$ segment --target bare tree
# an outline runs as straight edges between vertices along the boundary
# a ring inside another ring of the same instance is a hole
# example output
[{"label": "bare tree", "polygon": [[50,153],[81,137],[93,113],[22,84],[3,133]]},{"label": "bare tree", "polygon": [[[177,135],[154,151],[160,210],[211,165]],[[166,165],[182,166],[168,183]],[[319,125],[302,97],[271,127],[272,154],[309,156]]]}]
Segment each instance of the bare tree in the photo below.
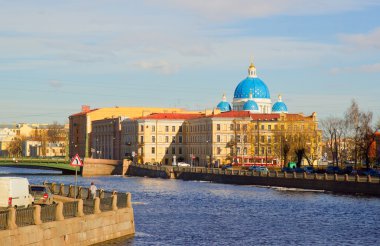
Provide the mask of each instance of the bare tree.
[{"label": "bare tree", "polygon": [[358,157],[358,147],[359,127],[360,111],[357,102],[353,99],[350,106],[347,110],[345,114],[345,119],[347,123],[347,130],[348,136],[350,136],[354,141],[354,152],[355,166],[357,165]]},{"label": "bare tree", "polygon": [[366,166],[368,169],[370,165],[370,155],[369,157],[371,147],[373,142],[375,141],[374,136],[375,138],[375,131],[371,125],[373,114],[372,112],[370,112],[360,113],[359,128],[358,147],[361,158],[365,160]]},{"label": "bare tree", "polygon": [[22,145],[23,141],[22,137],[15,137],[9,144],[7,148],[9,155],[13,157],[18,157],[22,155]]},{"label": "bare tree", "polygon": [[56,143],[60,141],[64,141],[65,139],[66,132],[63,125],[61,125],[56,122],[55,122],[52,124],[48,125],[47,136],[47,140],[52,143]]}]

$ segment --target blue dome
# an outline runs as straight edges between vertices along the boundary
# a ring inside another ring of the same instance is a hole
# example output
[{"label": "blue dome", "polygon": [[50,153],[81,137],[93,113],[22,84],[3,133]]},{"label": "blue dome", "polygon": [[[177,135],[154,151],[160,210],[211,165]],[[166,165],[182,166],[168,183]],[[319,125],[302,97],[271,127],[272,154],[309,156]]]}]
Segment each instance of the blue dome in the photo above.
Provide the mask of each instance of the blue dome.
[{"label": "blue dome", "polygon": [[279,101],[275,103],[272,107],[272,112],[275,113],[286,112],[284,113],[288,112],[288,111],[287,107],[285,103],[281,101]]},{"label": "blue dome", "polygon": [[230,103],[229,103],[226,101],[221,101],[217,106],[218,110],[219,108],[221,112],[224,112],[231,111],[231,107]]},{"label": "blue dome", "polygon": [[243,106],[243,110],[250,110],[248,111],[255,110],[259,110],[258,106],[256,102],[252,100],[248,100]]},{"label": "blue dome", "polygon": [[240,82],[236,88],[234,94],[234,98],[249,98],[249,95],[252,90],[253,98],[265,98],[269,99],[270,95],[269,90],[265,83],[260,79],[256,77],[247,77],[247,78]]}]

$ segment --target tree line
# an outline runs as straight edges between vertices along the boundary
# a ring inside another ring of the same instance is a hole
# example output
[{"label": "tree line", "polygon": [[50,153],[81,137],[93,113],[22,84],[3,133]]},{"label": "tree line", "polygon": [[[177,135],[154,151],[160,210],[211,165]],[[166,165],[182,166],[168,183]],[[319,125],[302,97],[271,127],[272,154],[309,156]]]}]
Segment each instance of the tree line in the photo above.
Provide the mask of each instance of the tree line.
[{"label": "tree line", "polygon": [[373,125],[373,113],[370,111],[366,111],[360,110],[358,103],[354,100],[352,100],[351,104],[342,117],[334,116],[330,116],[325,119],[321,120],[321,126],[326,146],[332,157],[333,165],[337,165],[342,164],[347,161],[351,161],[356,165],[359,163],[365,162],[367,168],[369,168],[371,163],[380,162],[380,159],[376,160],[376,153],[373,153],[375,144],[375,133],[377,129],[380,129],[380,118],[377,123]]}]

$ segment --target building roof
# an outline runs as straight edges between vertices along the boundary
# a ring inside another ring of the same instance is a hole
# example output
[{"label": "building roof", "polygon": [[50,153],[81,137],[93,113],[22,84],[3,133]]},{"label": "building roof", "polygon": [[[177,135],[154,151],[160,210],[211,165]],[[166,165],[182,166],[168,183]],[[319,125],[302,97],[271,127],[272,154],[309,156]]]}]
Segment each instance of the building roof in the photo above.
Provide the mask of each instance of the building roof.
[{"label": "building roof", "polygon": [[96,109],[92,109],[88,111],[85,111],[77,113],[70,115],[70,117],[73,116],[78,116],[85,115],[91,112],[93,112],[99,109],[97,107]]},{"label": "building roof", "polygon": [[280,116],[280,114],[266,114],[256,113],[252,113],[249,111],[231,111],[227,112],[221,112],[223,113],[208,116],[208,117],[213,118],[250,118],[253,120],[275,120],[279,118]]},{"label": "building roof", "polygon": [[199,118],[204,116],[204,114],[191,114],[173,113],[155,113],[148,115],[148,116],[136,118],[136,119],[140,119],[147,120],[147,119],[160,120],[166,119],[173,120],[179,120],[183,119],[184,120],[196,118]]}]

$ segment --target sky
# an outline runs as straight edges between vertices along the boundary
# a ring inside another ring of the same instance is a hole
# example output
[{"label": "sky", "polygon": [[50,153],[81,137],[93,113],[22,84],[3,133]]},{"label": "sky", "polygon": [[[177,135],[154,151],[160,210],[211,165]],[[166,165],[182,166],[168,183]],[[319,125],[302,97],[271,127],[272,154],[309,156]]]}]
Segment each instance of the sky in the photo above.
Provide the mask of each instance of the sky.
[{"label": "sky", "polygon": [[380,0],[316,0],[312,1],[296,0],[190,0],[142,0],[138,1],[116,0],[68,0],[62,1],[40,0],[16,0],[10,1],[0,0],[0,123],[67,123],[69,115],[80,112],[82,105],[88,105],[92,108],[141,106],[146,107],[175,107],[193,110],[214,109],[225,93],[228,101],[232,102],[235,87],[246,77],[249,64],[253,60],[257,70],[257,75],[268,85],[273,103],[280,93],[290,113],[303,113],[307,116],[316,111],[319,120],[330,116],[342,117],[354,98],[362,111],[372,111],[376,122],[380,116]]}]

